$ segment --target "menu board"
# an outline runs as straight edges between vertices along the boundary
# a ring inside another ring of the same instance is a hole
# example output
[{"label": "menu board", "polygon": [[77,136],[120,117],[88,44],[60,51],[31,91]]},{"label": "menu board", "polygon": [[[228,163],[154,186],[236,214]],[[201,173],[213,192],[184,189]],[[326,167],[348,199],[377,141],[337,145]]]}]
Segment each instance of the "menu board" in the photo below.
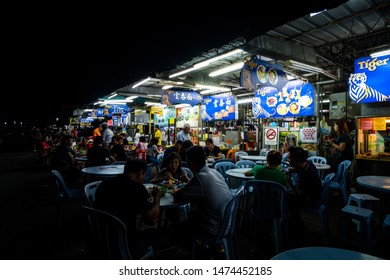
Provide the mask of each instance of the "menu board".
[{"label": "menu board", "polygon": [[176,115],[176,127],[181,128],[183,127],[185,123],[191,124],[190,125],[190,127],[198,127],[199,121],[199,106],[192,106],[194,107],[189,107],[177,108]]},{"label": "menu board", "polygon": [[177,89],[168,89],[162,93],[161,103],[167,105],[167,106],[171,106],[175,104],[189,104],[193,106],[197,105],[202,102],[202,97],[198,92],[194,91],[185,90]]},{"label": "menu board", "polygon": [[254,117],[258,118],[281,117],[314,116],[315,114],[314,109],[315,101],[314,103],[315,92],[313,87],[310,83],[299,80],[293,80],[295,81],[290,81],[280,90],[274,87],[260,87],[255,93],[252,103],[252,110]]},{"label": "menu board", "polygon": [[206,121],[215,120],[234,120],[238,118],[238,110],[237,106],[236,97],[230,93],[225,93],[223,94],[205,97],[201,106],[201,116],[202,120]]}]

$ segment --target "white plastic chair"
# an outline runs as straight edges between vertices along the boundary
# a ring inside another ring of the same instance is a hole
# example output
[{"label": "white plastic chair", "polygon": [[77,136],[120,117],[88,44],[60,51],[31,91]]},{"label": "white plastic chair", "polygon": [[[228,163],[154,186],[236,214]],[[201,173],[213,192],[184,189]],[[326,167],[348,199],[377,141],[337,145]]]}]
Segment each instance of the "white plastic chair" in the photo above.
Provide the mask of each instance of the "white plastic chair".
[{"label": "white plastic chair", "polygon": [[239,161],[240,160],[241,160],[240,156],[247,156],[248,154],[247,152],[241,151],[236,151],[235,154],[235,162]]},{"label": "white plastic chair", "polygon": [[103,181],[99,180],[98,181],[94,181],[89,183],[85,185],[84,190],[86,201],[87,206],[88,206],[92,207],[95,199],[95,195],[97,188],[100,184]]}]

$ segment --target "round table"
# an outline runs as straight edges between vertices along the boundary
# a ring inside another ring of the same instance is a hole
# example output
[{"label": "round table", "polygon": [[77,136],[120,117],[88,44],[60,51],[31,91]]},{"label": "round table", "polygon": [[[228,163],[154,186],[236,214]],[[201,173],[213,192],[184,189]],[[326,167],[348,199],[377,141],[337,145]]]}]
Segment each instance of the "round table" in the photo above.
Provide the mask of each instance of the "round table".
[{"label": "round table", "polygon": [[390,194],[390,176],[378,176],[372,175],[370,176],[358,176],[356,180],[359,185],[373,190],[385,193]]},{"label": "round table", "polygon": [[264,164],[266,161],[266,156],[254,155],[248,155],[244,156],[245,155],[241,156],[240,155],[240,160],[250,160],[254,161],[259,164]]},{"label": "round table", "polygon": [[332,167],[328,164],[318,163],[313,163],[316,167],[320,176],[321,180],[323,179],[324,170],[327,170],[331,168]]},{"label": "round table", "polygon": [[101,165],[103,166],[98,166],[88,167],[82,168],[81,172],[87,175],[90,175],[102,177],[112,177],[121,174],[123,174],[125,165]]},{"label": "round table", "polygon": [[245,180],[249,180],[254,178],[254,176],[253,175],[249,176],[245,176],[247,175],[243,174],[247,171],[249,171],[253,168],[234,168],[232,169],[226,170],[226,174],[231,177]]},{"label": "round table", "polygon": [[378,195],[380,200],[380,210],[379,208],[380,214],[379,212],[380,221],[383,221],[384,215],[385,215],[387,202],[390,198],[389,193],[390,195],[390,176],[383,176],[369,175],[367,176],[361,176],[357,177],[356,181],[358,185],[362,187],[379,194]]},{"label": "round table", "polygon": [[285,251],[273,257],[271,260],[381,260],[381,258],[371,255],[355,251],[337,248],[331,247],[304,247],[302,248],[298,248]]}]

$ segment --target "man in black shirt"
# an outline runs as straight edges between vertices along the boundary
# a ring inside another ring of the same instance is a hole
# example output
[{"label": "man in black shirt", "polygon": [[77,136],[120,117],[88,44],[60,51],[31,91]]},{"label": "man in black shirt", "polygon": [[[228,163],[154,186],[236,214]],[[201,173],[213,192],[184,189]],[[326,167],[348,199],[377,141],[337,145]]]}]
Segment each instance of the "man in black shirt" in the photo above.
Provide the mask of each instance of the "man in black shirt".
[{"label": "man in black shirt", "polygon": [[133,257],[137,258],[141,256],[145,249],[157,242],[159,235],[155,228],[146,229],[141,231],[137,231],[137,216],[141,215],[144,223],[151,226],[156,224],[158,220],[160,211],[160,200],[162,193],[158,188],[154,188],[151,196],[143,184],[147,168],[146,161],[135,159],[129,160],[125,163],[124,173],[113,178],[103,181],[99,186],[96,191],[94,206],[95,208],[106,211],[114,215],[120,219],[127,225],[130,251]]}]

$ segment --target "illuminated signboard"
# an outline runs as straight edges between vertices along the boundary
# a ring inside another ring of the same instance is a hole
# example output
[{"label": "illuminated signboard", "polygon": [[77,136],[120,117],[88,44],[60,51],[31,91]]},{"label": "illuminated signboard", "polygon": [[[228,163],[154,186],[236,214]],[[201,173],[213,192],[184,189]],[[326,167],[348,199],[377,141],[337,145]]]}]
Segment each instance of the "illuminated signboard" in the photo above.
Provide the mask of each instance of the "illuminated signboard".
[{"label": "illuminated signboard", "polygon": [[184,90],[174,89],[170,89],[165,91],[162,94],[161,103],[166,105],[169,106],[176,104],[181,104],[186,103],[192,105],[190,106],[194,106],[202,102],[202,97],[198,92],[194,91]]},{"label": "illuminated signboard", "polygon": [[350,75],[348,83],[348,95],[350,99],[356,103],[385,102],[390,102],[390,89],[389,85],[390,69],[390,54],[385,56],[377,57],[373,58],[369,57],[365,57],[355,60],[354,65],[354,73]]},{"label": "illuminated signboard", "polygon": [[279,64],[269,62],[261,60],[257,58],[253,58],[245,63],[241,71],[240,80],[241,86],[249,90],[254,91],[261,87],[267,86],[274,87],[278,89],[282,89],[286,85],[288,81],[287,76],[284,72]]},{"label": "illuminated signboard", "polygon": [[205,97],[202,104],[201,109],[201,116],[202,120],[206,121],[217,120],[233,120],[238,119],[238,111],[237,106],[236,97],[230,93],[225,93],[219,95],[209,96]]},{"label": "illuminated signboard", "polygon": [[252,103],[252,110],[254,117],[258,118],[281,117],[314,116],[315,115],[314,110],[315,101],[314,103],[315,92],[313,87],[310,83],[299,80],[293,80],[295,81],[290,81],[280,90],[274,87],[260,87],[255,93]]}]

